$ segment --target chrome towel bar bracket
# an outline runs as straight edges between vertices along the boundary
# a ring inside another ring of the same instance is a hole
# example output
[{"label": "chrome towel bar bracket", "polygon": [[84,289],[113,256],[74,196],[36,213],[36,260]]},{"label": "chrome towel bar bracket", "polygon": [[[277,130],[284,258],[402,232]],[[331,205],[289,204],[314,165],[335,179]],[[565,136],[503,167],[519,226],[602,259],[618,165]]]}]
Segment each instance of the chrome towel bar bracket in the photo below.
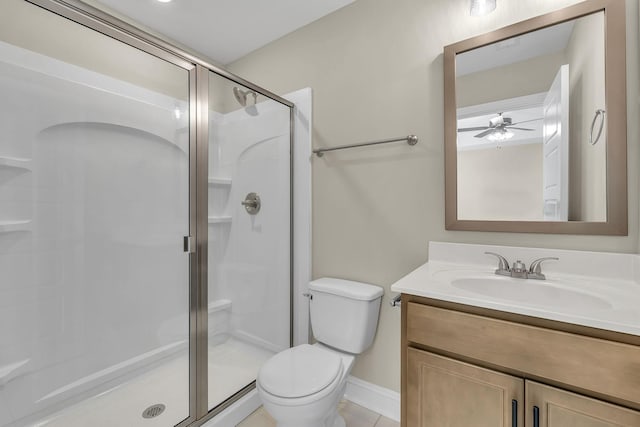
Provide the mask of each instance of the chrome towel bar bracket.
[{"label": "chrome towel bar bracket", "polygon": [[392,299],[389,304],[393,307],[400,307],[401,305],[401,294],[399,294],[393,298]]}]

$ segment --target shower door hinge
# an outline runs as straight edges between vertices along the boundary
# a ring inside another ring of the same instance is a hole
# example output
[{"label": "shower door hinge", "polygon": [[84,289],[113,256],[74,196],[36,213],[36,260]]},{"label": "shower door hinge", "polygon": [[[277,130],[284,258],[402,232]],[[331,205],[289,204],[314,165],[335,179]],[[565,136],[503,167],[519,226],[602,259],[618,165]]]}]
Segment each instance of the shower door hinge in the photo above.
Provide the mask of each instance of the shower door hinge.
[{"label": "shower door hinge", "polygon": [[195,253],[195,246],[193,241],[193,237],[189,236],[184,236],[183,239],[183,249],[185,253]]}]

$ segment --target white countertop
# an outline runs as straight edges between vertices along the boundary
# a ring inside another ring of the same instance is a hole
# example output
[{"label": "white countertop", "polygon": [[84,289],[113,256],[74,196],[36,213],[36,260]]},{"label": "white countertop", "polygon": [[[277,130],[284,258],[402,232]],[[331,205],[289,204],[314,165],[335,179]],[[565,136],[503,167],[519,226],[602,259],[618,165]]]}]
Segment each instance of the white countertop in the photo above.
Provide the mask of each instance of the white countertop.
[{"label": "white countertop", "polygon": [[[635,278],[636,272],[637,256],[626,254],[604,254],[604,263],[597,275],[573,274],[560,266],[565,258],[568,264],[590,266],[602,262],[597,252],[561,251],[531,249],[533,257],[546,256],[560,256],[555,269],[542,269],[547,276],[547,280],[517,279],[495,275],[495,262],[485,254],[486,259],[478,258],[477,253],[483,254],[485,250],[500,253],[513,262],[516,257],[510,257],[510,250],[520,250],[516,255],[528,264],[533,259],[527,259],[529,248],[515,248],[491,246],[434,243],[430,248],[430,256],[435,259],[424,264],[392,285],[391,291],[396,292],[530,316],[640,336],[640,285]],[[483,281],[499,285],[498,289],[508,290],[505,294],[479,291],[473,285]],[[456,262],[452,262],[444,253],[455,254]],[[612,274],[606,273],[612,265],[616,267]],[[472,258],[464,257],[465,250],[472,254]],[[484,264],[473,262],[481,259]],[[615,255],[619,255],[621,259],[614,259]],[[537,294],[539,289],[546,291]]]}]

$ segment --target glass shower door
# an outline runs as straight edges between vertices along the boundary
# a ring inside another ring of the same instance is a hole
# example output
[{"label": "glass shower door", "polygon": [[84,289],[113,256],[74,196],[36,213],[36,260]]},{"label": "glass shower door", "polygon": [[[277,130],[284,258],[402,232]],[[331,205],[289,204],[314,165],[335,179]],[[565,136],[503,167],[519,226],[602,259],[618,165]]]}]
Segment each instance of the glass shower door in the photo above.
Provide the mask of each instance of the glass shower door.
[{"label": "glass shower door", "polygon": [[0,122],[0,382],[0,426],[46,425],[71,427],[102,426],[174,425],[189,417],[189,255],[183,251],[183,236],[189,235],[189,71],[21,0],[4,0],[0,17]]},{"label": "glass shower door", "polygon": [[261,365],[274,354],[290,346],[291,321],[290,258],[291,167],[290,162],[290,108],[215,73],[209,73],[208,216],[208,408],[212,409],[254,382]]}]

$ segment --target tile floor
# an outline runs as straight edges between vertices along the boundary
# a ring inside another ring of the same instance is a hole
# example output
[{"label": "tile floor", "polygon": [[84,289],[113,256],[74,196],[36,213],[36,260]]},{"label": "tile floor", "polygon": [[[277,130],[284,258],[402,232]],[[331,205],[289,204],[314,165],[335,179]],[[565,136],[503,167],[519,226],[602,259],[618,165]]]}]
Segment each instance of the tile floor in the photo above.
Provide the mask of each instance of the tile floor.
[{"label": "tile floor", "polygon": [[[391,420],[365,408],[351,402],[344,400],[339,405],[339,413],[344,417],[347,427],[400,427],[399,423]],[[261,407],[254,412],[236,427],[276,427],[276,423],[268,413]]]}]

